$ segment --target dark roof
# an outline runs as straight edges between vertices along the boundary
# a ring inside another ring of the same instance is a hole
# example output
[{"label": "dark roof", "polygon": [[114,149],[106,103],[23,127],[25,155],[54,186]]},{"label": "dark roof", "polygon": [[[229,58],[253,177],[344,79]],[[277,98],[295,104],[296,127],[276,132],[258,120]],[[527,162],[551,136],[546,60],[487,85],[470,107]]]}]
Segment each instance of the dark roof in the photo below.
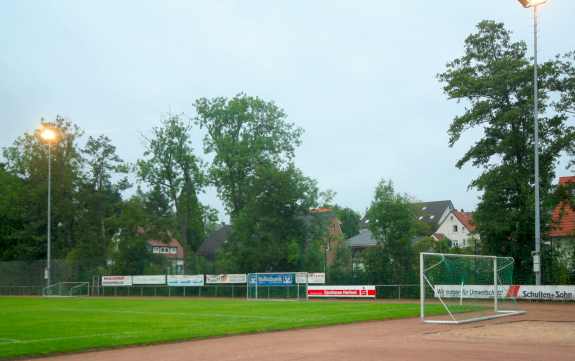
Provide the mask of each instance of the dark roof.
[{"label": "dark roof", "polygon": [[347,245],[353,248],[364,248],[373,246],[377,245],[377,240],[373,236],[372,232],[366,228],[362,228],[358,234],[350,238],[345,241]]},{"label": "dark roof", "polygon": [[211,260],[214,260],[216,255],[217,250],[221,248],[227,240],[231,232],[232,228],[230,225],[222,225],[219,229],[211,233],[203,242],[200,246],[197,252],[198,255],[203,256]]},{"label": "dark roof", "polygon": [[453,210],[454,208],[453,203],[449,200],[445,200],[443,201],[424,202],[414,203],[414,204],[418,213],[418,219],[428,224],[432,228],[431,231],[435,232],[439,226],[439,223],[443,214],[444,214],[446,209]]}]

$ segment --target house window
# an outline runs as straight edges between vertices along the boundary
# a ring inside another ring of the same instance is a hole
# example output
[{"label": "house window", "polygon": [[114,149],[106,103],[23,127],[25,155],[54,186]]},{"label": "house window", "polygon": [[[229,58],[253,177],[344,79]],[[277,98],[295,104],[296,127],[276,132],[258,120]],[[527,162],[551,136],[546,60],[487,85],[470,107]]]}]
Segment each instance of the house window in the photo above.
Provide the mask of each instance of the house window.
[{"label": "house window", "polygon": [[453,225],[453,232],[458,232],[458,226],[457,225]]},{"label": "house window", "polygon": [[171,249],[170,247],[170,254],[176,254],[177,252],[177,251],[176,247],[172,247]]},{"label": "house window", "polygon": [[158,252],[159,254],[159,248],[157,247],[153,247],[153,251],[152,249],[153,253],[157,254]]}]

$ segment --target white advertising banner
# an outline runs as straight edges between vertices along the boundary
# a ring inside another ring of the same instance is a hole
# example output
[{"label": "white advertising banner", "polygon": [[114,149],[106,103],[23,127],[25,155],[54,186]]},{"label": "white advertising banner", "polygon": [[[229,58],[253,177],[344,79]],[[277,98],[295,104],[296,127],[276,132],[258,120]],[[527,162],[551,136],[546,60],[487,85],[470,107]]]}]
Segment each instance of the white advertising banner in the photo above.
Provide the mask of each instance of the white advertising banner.
[{"label": "white advertising banner", "polygon": [[204,275],[203,274],[199,275],[167,275],[167,286],[182,287],[188,286],[193,287],[199,287],[204,286]]},{"label": "white advertising banner", "polygon": [[132,277],[130,276],[102,276],[101,283],[101,285],[105,287],[112,286],[132,286]]},{"label": "white advertising banner", "polygon": [[205,275],[205,280],[207,284],[222,284],[247,283],[247,274],[229,274],[209,275]]},{"label": "white advertising banner", "polygon": [[162,285],[166,284],[166,276],[164,275],[138,275],[136,276],[132,276],[132,281],[133,285]]},{"label": "white advertising banner", "polygon": [[375,285],[363,286],[327,286],[323,285],[319,286],[311,285],[308,287],[307,294],[310,298],[314,297],[325,298],[375,298],[376,294]]},{"label": "white advertising banner", "polygon": [[[434,292],[434,297],[449,298],[462,298],[485,299],[494,298],[494,286],[490,285],[436,285]],[[502,286],[498,286],[498,297],[502,298],[507,295],[507,293],[509,286],[500,285]]]},{"label": "white advertising banner", "polygon": [[303,284],[308,283],[308,274],[305,272],[298,272],[295,274],[296,284]]},{"label": "white advertising banner", "polygon": [[[575,300],[575,286],[561,285],[531,286],[533,285],[500,285],[498,288],[498,298],[510,298],[536,300]],[[485,299],[494,297],[493,291],[494,287],[489,285],[436,285],[434,293],[435,297],[450,298],[473,298],[478,299],[485,298]]]},{"label": "white advertising banner", "polygon": [[560,301],[569,300],[575,300],[575,285],[560,285],[538,286],[515,285],[510,287],[509,286],[508,296],[520,299],[541,300],[556,300]]},{"label": "white advertising banner", "polygon": [[308,283],[311,284],[325,284],[325,273],[308,273]]}]

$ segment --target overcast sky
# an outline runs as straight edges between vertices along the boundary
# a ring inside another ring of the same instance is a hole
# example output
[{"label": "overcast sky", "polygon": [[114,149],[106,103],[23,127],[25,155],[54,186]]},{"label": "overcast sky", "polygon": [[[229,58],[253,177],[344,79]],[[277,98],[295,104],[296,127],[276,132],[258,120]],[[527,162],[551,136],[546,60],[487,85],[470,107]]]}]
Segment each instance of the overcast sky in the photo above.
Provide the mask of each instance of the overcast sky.
[{"label": "overcast sky", "polygon": [[[58,113],[78,124],[89,135],[107,134],[113,141],[123,159],[133,162],[142,155],[141,133],[148,133],[168,111],[193,115],[193,101],[199,97],[232,96],[241,92],[277,102],[287,113],[290,120],[305,129],[302,146],[297,152],[296,164],[308,175],[318,180],[320,187],[337,191],[336,202],[363,212],[372,199],[374,187],[380,178],[393,179],[397,189],[424,201],[451,199],[457,208],[474,209],[479,194],[466,188],[479,171],[470,167],[459,170],[453,165],[480,133],[471,133],[452,149],[448,147],[447,129],[454,116],[462,112],[463,105],[448,101],[435,77],[449,60],[462,55],[464,39],[483,18],[504,22],[517,39],[532,42],[532,19],[529,11],[522,8],[516,0],[295,1],[65,1],[3,1],[0,6],[0,117],[2,124],[0,147],[9,146],[18,136],[37,127],[40,118],[53,119]],[[575,0],[553,0],[541,10],[540,53],[542,60],[575,49]],[[222,210],[213,189],[201,197],[205,202]],[[200,133],[193,135],[197,150],[201,152]],[[561,167],[559,174],[569,173]]]}]

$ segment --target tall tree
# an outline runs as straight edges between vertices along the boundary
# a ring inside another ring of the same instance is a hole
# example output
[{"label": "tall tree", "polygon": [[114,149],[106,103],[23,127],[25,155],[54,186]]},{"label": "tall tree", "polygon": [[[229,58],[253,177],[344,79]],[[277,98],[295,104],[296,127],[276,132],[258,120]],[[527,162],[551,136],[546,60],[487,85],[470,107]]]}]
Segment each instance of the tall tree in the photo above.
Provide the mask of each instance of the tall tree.
[{"label": "tall tree", "polygon": [[96,138],[90,136],[82,151],[84,162],[84,173],[79,185],[77,197],[77,227],[83,231],[77,234],[77,244],[68,256],[68,260],[76,265],[83,279],[99,267],[103,267],[106,263],[111,240],[116,231],[115,220],[121,209],[122,201],[121,192],[125,190],[130,186],[126,177],[115,179],[128,173],[128,167],[116,153],[116,148],[108,137],[102,135]]},{"label": "tall tree", "polygon": [[148,183],[152,188],[163,193],[168,198],[175,209],[178,222],[178,233],[181,239],[192,251],[196,250],[205,236],[202,207],[197,197],[198,193],[202,191],[206,183],[202,161],[195,155],[191,142],[191,123],[178,115],[171,115],[163,121],[161,126],[153,128],[153,136],[145,139],[144,159],[138,161],[138,173],[141,179]]},{"label": "tall tree", "polygon": [[[28,259],[44,258],[46,253],[46,211],[48,164],[48,148],[40,136],[40,130],[31,133],[27,133],[18,138],[11,146],[4,148],[3,153],[6,162],[5,167],[6,171],[22,180],[26,191],[22,196],[26,222],[25,227],[20,234],[22,247],[18,257]],[[81,175],[81,167],[82,159],[77,144],[78,138],[82,135],[82,131],[73,123],[57,115],[52,123],[58,130],[58,142],[51,146],[52,168],[52,236],[53,254],[55,258],[63,257],[75,244],[77,230],[75,226],[76,216],[76,208],[75,204],[77,189]]]},{"label": "tall tree", "polygon": [[308,245],[307,240],[307,228],[304,218],[308,213],[310,207],[315,206],[317,201],[317,186],[313,180],[304,176],[301,172],[292,165],[282,169],[267,165],[256,167],[254,180],[245,206],[236,217],[234,224],[230,242],[227,243],[223,256],[232,259],[227,264],[234,265],[234,270],[242,272],[256,271],[260,272],[271,271],[284,271],[295,270],[304,265],[305,261],[305,250]]},{"label": "tall tree", "polygon": [[221,97],[210,99],[202,98],[197,100],[195,104],[198,124],[207,131],[204,141],[205,152],[214,155],[210,170],[211,180],[218,190],[219,194],[232,218],[236,217],[248,202],[251,184],[257,168],[261,164],[268,163],[278,167],[287,165],[294,155],[295,148],[299,145],[302,129],[287,121],[285,112],[272,102],[267,102],[259,98],[240,94],[230,99]]},{"label": "tall tree", "polygon": [[341,228],[344,235],[345,239],[352,237],[359,234],[360,224],[361,220],[361,216],[357,212],[350,208],[337,206],[334,207],[337,217],[341,223]]},{"label": "tall tree", "polygon": [[[408,196],[396,193],[392,182],[382,180],[376,187],[374,199],[367,213],[370,230],[378,241],[378,245],[371,254],[379,257],[370,257],[369,259],[375,261],[375,265],[368,265],[368,269],[384,271],[389,272],[381,276],[380,282],[404,283],[413,281],[412,259],[413,255],[412,243],[417,231],[417,222],[415,210]],[[381,264],[379,262],[389,263],[387,265]]]},{"label": "tall tree", "polygon": [[[483,192],[479,205],[474,217],[482,241],[489,253],[515,257],[517,281],[531,281],[531,251],[533,247],[534,232],[533,201],[534,197],[533,144],[533,67],[528,57],[526,44],[521,41],[512,41],[510,32],[502,24],[491,21],[481,21],[477,27],[477,32],[465,38],[465,54],[447,64],[446,70],[438,76],[448,97],[467,104],[466,111],[454,119],[449,129],[449,146],[456,144],[467,130],[474,128],[483,129],[483,137],[474,144],[455,165],[459,168],[470,162],[473,166],[483,168],[483,173],[469,185]],[[548,206],[548,197],[560,153],[572,149],[575,139],[575,129],[567,124],[564,109],[550,107],[551,93],[566,75],[558,60],[545,61],[540,65],[539,74],[540,171],[541,193],[544,206]],[[548,212],[542,212],[544,226],[548,221]]]}]

